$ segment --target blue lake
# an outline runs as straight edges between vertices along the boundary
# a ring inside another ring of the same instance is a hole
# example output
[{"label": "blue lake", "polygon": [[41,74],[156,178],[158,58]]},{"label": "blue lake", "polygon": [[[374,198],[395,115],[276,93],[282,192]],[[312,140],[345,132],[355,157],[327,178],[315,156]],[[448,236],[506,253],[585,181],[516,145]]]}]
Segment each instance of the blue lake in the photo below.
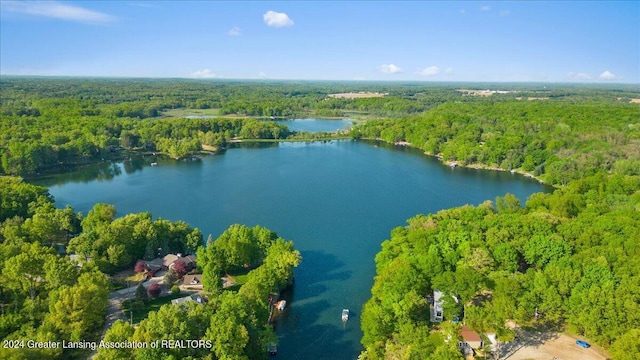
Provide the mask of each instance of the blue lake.
[{"label": "blue lake", "polygon": [[[113,203],[120,214],[148,211],[156,217],[185,221],[202,230],[205,240],[209,233],[215,238],[230,225],[236,223],[264,226],[293,241],[302,254],[303,262],[297,270],[294,290],[288,294],[290,304],[277,324],[277,333],[280,341],[278,359],[355,359],[361,350],[359,317],[362,306],[369,297],[375,271],[374,257],[393,228],[405,225],[406,219],[420,213],[428,213],[465,204],[479,204],[511,192],[523,201],[532,193],[551,190],[534,180],[510,173],[449,167],[412,149],[357,141],[332,141],[308,143],[241,144],[221,154],[188,161],[149,158],[117,163],[105,163],[88,166],[73,172],[42,179],[37,182],[49,187],[59,207],[68,204],[85,213],[97,202]],[[351,309],[351,318],[345,327],[341,321],[342,308]],[[331,131],[343,127],[344,121],[331,122]],[[148,166],[156,160],[159,166]]]}]

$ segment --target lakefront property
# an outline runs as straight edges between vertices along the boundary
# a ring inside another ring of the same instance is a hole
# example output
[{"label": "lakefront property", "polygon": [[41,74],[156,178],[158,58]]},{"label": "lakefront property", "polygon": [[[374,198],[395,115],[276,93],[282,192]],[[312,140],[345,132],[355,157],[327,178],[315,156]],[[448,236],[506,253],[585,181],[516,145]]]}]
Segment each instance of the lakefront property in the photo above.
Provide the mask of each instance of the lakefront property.
[{"label": "lakefront property", "polygon": [[[163,323],[204,324],[196,340],[212,348],[171,349],[181,356],[205,357],[218,341],[236,341],[242,351],[260,358],[273,353],[285,357],[308,352],[305,344],[325,345],[335,341],[336,357],[374,359],[381,352],[390,356],[407,348],[428,359],[434,348],[455,357],[555,356],[600,359],[634,334],[632,323],[618,322],[601,331],[572,314],[599,307],[585,294],[611,286],[610,294],[633,304],[634,295],[610,279],[627,271],[610,255],[612,241],[627,249],[625,264],[632,264],[637,187],[635,144],[639,143],[634,118],[638,105],[609,97],[607,89],[574,90],[572,107],[563,101],[524,102],[496,92],[489,104],[448,89],[425,89],[462,102],[433,103],[418,116],[408,115],[423,96],[368,98],[368,116],[385,113],[381,105],[394,103],[400,118],[393,120],[269,120],[256,115],[244,118],[161,119],[135,120],[123,114],[109,134],[120,146],[97,147],[96,153],[69,152],[50,142],[39,145],[58,160],[49,164],[34,149],[19,162],[13,152],[3,151],[3,172],[24,174],[27,180],[2,176],[3,204],[0,231],[7,256],[2,262],[3,292],[17,296],[7,311],[18,317],[31,298],[50,302],[36,329],[54,326],[62,334],[50,341],[72,341],[72,323],[68,309],[84,313],[97,342],[123,331],[130,342]],[[133,96],[145,86],[173,95],[201,83],[131,81],[125,87]],[[312,91],[314,84],[247,84],[242,97],[251,98],[254,91]],[[14,108],[4,104],[3,134],[25,133],[22,115],[13,114]],[[75,122],[66,130],[44,121],[39,133],[64,135],[71,147]],[[50,357],[84,356],[87,349],[34,349]],[[228,322],[236,328],[271,335],[256,339],[222,331],[218,325]],[[9,83],[47,100],[31,79],[11,79]],[[188,142],[213,144],[226,150],[212,154],[189,148]],[[129,357],[127,349],[97,348],[97,356]],[[528,329],[545,329],[551,323],[563,324],[567,330],[544,330],[544,345]],[[334,121],[351,126],[345,140],[321,129],[339,128]],[[40,105],[36,119],[84,104],[53,108]],[[597,108],[581,98],[582,90],[602,97]],[[83,128],[105,120],[98,113],[81,121]],[[183,138],[164,138],[166,127],[181,132]],[[92,307],[71,300],[76,296],[90,296]],[[561,298],[576,306],[569,312],[554,301]],[[239,223],[267,223],[279,232]],[[41,81],[51,88],[65,88],[65,82]],[[591,268],[605,275],[597,281],[587,276]],[[186,153],[178,160],[162,150]],[[576,345],[576,339],[591,344],[587,349]],[[22,146],[10,139],[12,150]],[[563,352],[569,342],[574,353]],[[31,260],[42,265],[26,268]],[[529,143],[510,142],[525,137]],[[51,134],[32,142],[55,138]],[[586,161],[601,158],[610,162]]]}]

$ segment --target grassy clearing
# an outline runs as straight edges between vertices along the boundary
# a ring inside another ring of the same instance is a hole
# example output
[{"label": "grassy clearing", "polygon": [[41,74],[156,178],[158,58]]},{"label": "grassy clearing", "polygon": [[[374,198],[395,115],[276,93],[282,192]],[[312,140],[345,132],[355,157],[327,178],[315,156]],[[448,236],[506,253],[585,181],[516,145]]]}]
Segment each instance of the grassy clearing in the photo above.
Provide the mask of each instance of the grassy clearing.
[{"label": "grassy clearing", "polygon": [[193,109],[179,108],[177,109],[170,109],[163,112],[162,111],[161,118],[184,118],[188,116],[220,116],[220,112],[219,109]]},{"label": "grassy clearing", "polygon": [[232,279],[236,285],[241,285],[246,284],[248,275],[246,274],[240,274],[242,275],[231,276]]}]

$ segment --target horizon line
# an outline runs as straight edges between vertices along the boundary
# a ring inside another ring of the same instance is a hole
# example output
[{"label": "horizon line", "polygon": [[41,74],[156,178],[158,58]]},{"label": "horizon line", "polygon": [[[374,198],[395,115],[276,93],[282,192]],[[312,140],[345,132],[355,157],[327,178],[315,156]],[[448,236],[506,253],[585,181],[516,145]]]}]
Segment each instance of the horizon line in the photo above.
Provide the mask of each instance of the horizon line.
[{"label": "horizon line", "polygon": [[343,82],[366,83],[382,82],[387,83],[414,83],[435,84],[458,83],[492,83],[515,84],[525,84],[529,83],[542,84],[594,85],[636,85],[640,86],[640,82],[621,82],[609,81],[589,82],[553,81],[531,80],[516,81],[494,80],[451,80],[447,81],[439,80],[400,80],[370,79],[359,80],[351,79],[307,79],[303,78],[297,79],[267,78],[223,78],[217,77],[207,78],[203,78],[172,76],[163,77],[143,76],[122,76],[100,75],[40,75],[34,74],[30,75],[20,74],[0,74],[0,80],[5,77],[22,78],[37,78],[100,79],[152,80],[185,80],[206,82],[225,81],[244,81],[263,82],[276,81],[281,82],[294,81],[317,82]]}]

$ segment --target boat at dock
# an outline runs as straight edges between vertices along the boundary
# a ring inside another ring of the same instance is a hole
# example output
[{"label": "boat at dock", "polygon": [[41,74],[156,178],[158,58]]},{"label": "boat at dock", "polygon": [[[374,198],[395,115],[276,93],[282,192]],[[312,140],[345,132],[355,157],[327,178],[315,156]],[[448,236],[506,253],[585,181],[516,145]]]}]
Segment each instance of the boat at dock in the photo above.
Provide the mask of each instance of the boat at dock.
[{"label": "boat at dock", "polygon": [[342,321],[344,322],[348,321],[349,317],[349,310],[347,309],[343,309],[342,312]]},{"label": "boat at dock", "polygon": [[276,308],[281,311],[285,309],[286,305],[286,300],[281,300],[276,303]]}]

